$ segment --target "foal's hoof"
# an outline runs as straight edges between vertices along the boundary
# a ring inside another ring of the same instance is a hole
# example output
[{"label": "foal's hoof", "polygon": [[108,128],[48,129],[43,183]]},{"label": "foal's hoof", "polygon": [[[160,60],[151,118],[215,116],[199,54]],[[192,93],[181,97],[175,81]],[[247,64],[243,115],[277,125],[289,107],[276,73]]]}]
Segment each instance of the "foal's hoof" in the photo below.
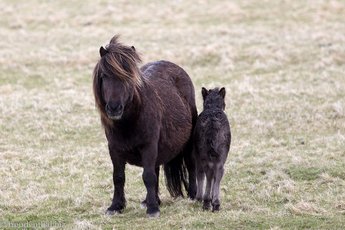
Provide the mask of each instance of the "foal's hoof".
[{"label": "foal's hoof", "polygon": [[217,205],[213,205],[212,212],[219,212],[220,210],[220,204],[215,204]]},{"label": "foal's hoof", "polygon": [[203,206],[203,210],[210,210],[211,206],[211,202],[209,201],[204,200]]},{"label": "foal's hoof", "polygon": [[122,213],[122,210],[110,210],[108,209],[105,213],[105,215],[111,216],[116,215],[118,215]]},{"label": "foal's hoof", "polygon": [[212,204],[212,212],[218,212],[220,209],[220,203],[219,199],[217,199],[213,201]]},{"label": "foal's hoof", "polygon": [[189,199],[194,200],[196,196],[196,191],[190,191],[188,194]]},{"label": "foal's hoof", "polygon": [[147,212],[147,217],[150,218],[158,218],[160,215],[160,211],[156,211],[158,212],[148,213]]}]

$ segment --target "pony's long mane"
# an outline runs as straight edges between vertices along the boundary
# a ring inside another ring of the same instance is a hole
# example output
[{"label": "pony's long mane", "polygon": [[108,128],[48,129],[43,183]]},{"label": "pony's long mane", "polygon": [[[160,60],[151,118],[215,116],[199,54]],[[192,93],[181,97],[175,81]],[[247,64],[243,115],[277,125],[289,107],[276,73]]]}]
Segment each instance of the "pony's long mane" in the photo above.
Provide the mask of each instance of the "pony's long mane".
[{"label": "pony's long mane", "polygon": [[134,47],[126,46],[118,42],[119,36],[115,35],[110,41],[110,42],[105,48],[105,53],[100,59],[96,65],[93,72],[93,90],[95,98],[95,103],[97,108],[101,114],[101,120],[104,127],[108,126],[112,123],[110,119],[108,119],[105,110],[105,102],[102,95],[102,76],[105,75],[108,77],[113,77],[117,78],[123,82],[128,90],[132,85],[133,94],[138,95],[138,89],[142,84],[142,80],[139,69],[137,64],[141,62],[141,59],[138,53],[136,52]]}]

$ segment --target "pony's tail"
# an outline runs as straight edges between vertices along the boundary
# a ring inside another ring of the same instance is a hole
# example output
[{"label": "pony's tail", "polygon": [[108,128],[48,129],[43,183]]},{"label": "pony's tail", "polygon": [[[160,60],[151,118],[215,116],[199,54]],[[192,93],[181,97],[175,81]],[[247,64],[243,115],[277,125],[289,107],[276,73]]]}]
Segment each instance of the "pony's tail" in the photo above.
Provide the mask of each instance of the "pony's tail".
[{"label": "pony's tail", "polygon": [[175,198],[179,196],[185,197],[184,196],[182,187],[182,183],[186,191],[188,187],[187,172],[187,171],[186,167],[184,163],[183,156],[184,155],[180,154],[179,155],[164,165],[165,179],[167,188],[171,196]]}]

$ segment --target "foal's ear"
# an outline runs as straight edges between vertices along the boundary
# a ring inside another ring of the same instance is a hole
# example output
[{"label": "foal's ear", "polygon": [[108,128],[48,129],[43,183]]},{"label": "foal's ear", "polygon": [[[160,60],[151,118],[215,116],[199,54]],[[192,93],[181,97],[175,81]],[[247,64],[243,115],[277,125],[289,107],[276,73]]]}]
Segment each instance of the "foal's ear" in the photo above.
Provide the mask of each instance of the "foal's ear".
[{"label": "foal's ear", "polygon": [[226,92],[226,91],[224,87],[222,87],[219,92],[219,94],[224,100]]},{"label": "foal's ear", "polygon": [[131,48],[133,51],[137,51],[136,50],[134,46],[131,46]]},{"label": "foal's ear", "polygon": [[108,51],[102,46],[101,45],[99,52],[100,52],[100,56],[102,57],[108,53]]},{"label": "foal's ear", "polygon": [[204,101],[205,99],[206,98],[208,94],[208,90],[206,88],[202,87],[202,94]]}]

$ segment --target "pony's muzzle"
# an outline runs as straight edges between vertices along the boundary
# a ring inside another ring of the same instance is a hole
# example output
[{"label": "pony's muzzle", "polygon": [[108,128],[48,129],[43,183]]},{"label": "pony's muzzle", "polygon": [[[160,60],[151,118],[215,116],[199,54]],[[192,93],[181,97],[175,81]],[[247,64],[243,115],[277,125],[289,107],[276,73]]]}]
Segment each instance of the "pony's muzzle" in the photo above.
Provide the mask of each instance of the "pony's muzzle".
[{"label": "pony's muzzle", "polygon": [[107,103],[105,107],[105,110],[107,114],[110,119],[117,120],[121,119],[123,112],[123,108],[122,104],[118,103]]}]

